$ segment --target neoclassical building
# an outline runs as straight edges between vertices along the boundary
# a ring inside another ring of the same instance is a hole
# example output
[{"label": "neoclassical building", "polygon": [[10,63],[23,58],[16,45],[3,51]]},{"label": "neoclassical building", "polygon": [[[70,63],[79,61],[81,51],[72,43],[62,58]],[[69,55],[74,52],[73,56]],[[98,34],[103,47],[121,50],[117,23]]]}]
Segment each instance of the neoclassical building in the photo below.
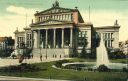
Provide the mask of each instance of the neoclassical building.
[{"label": "neoclassical building", "polygon": [[64,8],[60,7],[58,1],[56,1],[52,6],[52,7],[46,10],[39,12],[38,11],[34,14],[35,18],[35,22],[34,23],[32,19],[32,24],[31,22],[30,27],[24,28],[24,31],[19,31],[17,30],[13,33],[15,33],[15,48],[17,49],[21,47],[23,42],[30,48],[33,48],[33,55],[35,56],[44,55],[42,56],[55,57],[53,56],[60,57],[68,57],[70,53],[72,53],[73,48],[77,48],[78,52],[80,52],[83,47],[86,38],[87,45],[86,49],[88,53],[91,53],[93,48],[97,47],[95,46],[97,42],[97,38],[99,38],[102,33],[103,35],[104,41],[107,48],[115,49],[120,47],[118,46],[119,36],[119,30],[120,26],[118,25],[117,20],[113,26],[109,26],[93,27],[93,25],[94,24],[85,22],[82,17],[79,10],[78,10],[76,6],[74,9]]}]

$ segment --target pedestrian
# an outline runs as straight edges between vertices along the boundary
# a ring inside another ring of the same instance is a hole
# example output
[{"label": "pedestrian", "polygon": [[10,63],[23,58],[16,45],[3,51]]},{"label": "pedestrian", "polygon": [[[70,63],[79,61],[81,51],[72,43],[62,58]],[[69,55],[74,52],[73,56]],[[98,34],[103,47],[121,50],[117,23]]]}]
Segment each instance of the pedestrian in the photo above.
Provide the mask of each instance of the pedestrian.
[{"label": "pedestrian", "polygon": [[42,56],[41,54],[40,59],[42,62]]}]

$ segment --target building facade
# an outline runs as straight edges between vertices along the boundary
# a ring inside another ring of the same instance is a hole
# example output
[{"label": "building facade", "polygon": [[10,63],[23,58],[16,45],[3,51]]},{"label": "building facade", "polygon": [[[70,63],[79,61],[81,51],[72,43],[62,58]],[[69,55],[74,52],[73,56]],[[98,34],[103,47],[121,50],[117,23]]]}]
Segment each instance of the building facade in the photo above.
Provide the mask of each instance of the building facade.
[{"label": "building facade", "polygon": [[51,8],[40,12],[37,11],[34,15],[35,17],[35,22],[32,21],[29,28],[24,28],[24,30],[23,32],[19,32],[17,29],[15,32],[15,48],[20,48],[20,44],[24,42],[29,48],[33,48],[33,55],[37,56],[42,55],[50,57],[68,57],[70,53],[72,53],[73,48],[78,48],[76,49],[80,52],[83,47],[84,42],[85,43],[84,39],[86,39],[87,44],[86,51],[87,49],[88,53],[91,53],[96,41],[97,41],[96,38],[103,34],[104,39],[106,47],[111,48],[118,48],[119,34],[119,29],[120,27],[117,22],[112,26],[97,27],[93,27],[93,25],[92,23],[88,23],[84,21],[77,7],[75,9],[63,8],[59,6],[59,2],[57,0],[52,6]]},{"label": "building facade", "polygon": [[14,49],[14,39],[11,38],[13,37],[0,37],[0,50],[10,49]]}]

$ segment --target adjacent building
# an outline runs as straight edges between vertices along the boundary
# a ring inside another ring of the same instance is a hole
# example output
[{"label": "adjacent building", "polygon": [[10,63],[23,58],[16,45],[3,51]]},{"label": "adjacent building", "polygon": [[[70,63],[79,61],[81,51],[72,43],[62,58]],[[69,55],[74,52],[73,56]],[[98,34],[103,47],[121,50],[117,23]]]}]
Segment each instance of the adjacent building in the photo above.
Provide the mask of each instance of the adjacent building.
[{"label": "adjacent building", "polygon": [[86,49],[88,53],[92,53],[92,49],[95,49],[98,41],[97,41],[100,36],[103,36],[106,47],[111,49],[115,49],[119,48],[119,43],[118,45],[119,39],[119,31],[120,25],[119,27],[117,20],[113,26],[108,26],[94,27],[92,23],[89,23],[83,20],[82,16],[76,6],[74,9],[67,8],[63,8],[59,6],[59,2],[57,0],[52,6],[52,7],[46,10],[39,12],[38,11],[34,14],[35,18],[35,22],[34,23],[32,19],[32,24],[31,22],[30,27],[24,28],[24,31],[20,31],[16,30],[15,33],[15,48],[17,49],[22,47],[22,43],[25,43],[28,47],[33,49],[33,52],[32,52],[34,56],[41,56],[39,55],[50,57],[68,57],[70,53],[72,53],[73,48],[78,48],[76,49],[80,52],[85,42],[84,40],[86,39],[87,41],[87,45]]},{"label": "adjacent building", "polygon": [[0,37],[0,50],[10,49],[14,49],[14,39],[11,38],[13,37]]}]

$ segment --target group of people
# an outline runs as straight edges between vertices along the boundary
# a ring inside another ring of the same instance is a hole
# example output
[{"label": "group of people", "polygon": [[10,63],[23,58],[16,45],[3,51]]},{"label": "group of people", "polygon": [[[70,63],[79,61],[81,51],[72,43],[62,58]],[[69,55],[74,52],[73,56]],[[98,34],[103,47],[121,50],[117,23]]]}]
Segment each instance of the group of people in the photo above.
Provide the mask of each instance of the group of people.
[{"label": "group of people", "polygon": [[[40,57],[41,62],[43,57],[41,54]],[[53,58],[57,58],[57,55],[53,55]],[[60,55],[59,57],[61,58],[63,56]],[[45,57],[47,60],[47,55]]]}]

